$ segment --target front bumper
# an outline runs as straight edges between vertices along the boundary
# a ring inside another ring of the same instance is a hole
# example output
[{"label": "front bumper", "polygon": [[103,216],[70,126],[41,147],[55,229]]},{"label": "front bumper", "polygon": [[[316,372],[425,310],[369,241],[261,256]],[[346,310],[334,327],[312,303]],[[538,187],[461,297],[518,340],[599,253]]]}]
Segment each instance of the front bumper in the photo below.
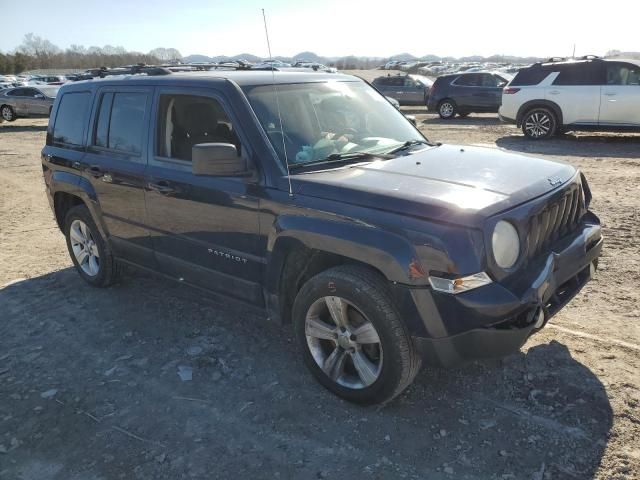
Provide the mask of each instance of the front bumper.
[{"label": "front bumper", "polygon": [[[414,334],[414,342],[427,364],[449,366],[476,359],[501,357],[518,351],[531,334],[543,327],[547,321],[571,300],[591,278],[601,252],[603,243],[600,226],[595,216],[591,214],[574,234],[556,243],[548,254],[518,273],[509,281],[489,285],[455,295],[437,292],[430,289],[410,289],[410,295],[424,327],[424,334]],[[540,311],[544,313],[544,320],[540,323]]]}]

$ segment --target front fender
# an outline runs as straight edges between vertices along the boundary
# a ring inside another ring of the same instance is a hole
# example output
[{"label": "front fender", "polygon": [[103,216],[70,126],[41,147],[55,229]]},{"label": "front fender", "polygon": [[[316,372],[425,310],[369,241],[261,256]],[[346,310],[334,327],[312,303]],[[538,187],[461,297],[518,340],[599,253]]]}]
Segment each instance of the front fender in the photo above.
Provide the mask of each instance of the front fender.
[{"label": "front fender", "polygon": [[390,281],[410,285],[427,285],[427,274],[421,274],[417,256],[414,248],[408,240],[396,234],[369,225],[346,221],[286,215],[279,217],[273,226],[268,238],[268,250],[270,258],[267,264],[266,284],[277,290],[278,281],[291,241],[296,241],[308,248],[338,255],[366,264],[380,271]]}]

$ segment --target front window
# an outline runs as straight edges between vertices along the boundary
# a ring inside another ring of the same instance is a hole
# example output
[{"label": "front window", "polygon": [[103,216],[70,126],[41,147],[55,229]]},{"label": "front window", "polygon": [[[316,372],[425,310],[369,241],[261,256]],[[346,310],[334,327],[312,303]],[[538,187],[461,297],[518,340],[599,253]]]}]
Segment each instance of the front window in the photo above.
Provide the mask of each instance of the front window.
[{"label": "front window", "polygon": [[[379,93],[364,83],[331,81],[319,83],[277,84],[277,98],[273,85],[246,87],[245,92],[261,124],[284,165],[286,158],[290,164],[301,164],[325,160],[331,155],[341,155],[354,153],[385,154],[409,142],[425,142],[424,137]],[[282,120],[283,140],[278,113],[278,103]]]}]

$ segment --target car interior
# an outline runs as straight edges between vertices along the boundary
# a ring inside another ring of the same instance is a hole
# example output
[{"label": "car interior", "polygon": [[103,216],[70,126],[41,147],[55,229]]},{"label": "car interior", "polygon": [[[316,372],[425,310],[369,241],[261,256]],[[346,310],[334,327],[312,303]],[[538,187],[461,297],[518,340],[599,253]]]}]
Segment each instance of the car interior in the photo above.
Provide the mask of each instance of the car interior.
[{"label": "car interior", "polygon": [[160,103],[160,118],[165,120],[159,122],[160,138],[159,152],[162,157],[191,161],[192,157],[192,146],[202,143],[229,143],[235,145],[239,154],[241,145],[237,136],[233,130],[231,122],[218,101],[212,98],[183,95],[162,95]]}]

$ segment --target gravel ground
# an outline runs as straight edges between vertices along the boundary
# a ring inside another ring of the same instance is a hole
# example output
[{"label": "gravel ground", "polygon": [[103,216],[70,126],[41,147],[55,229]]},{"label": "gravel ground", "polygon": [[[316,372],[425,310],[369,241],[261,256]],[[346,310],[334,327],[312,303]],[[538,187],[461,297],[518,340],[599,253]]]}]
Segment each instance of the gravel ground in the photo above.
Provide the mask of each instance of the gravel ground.
[{"label": "gravel ground", "polygon": [[444,122],[418,108],[408,109],[431,140],[480,145],[558,158],[580,167],[588,177],[594,196],[593,208],[603,221],[606,243],[598,277],[517,354],[499,361],[471,364],[455,370],[424,370],[406,393],[385,408],[362,408],[345,403],[322,389],[302,367],[290,329],[267,322],[261,313],[209,297],[156,277],[132,271],[117,286],[104,290],[88,287],[72,269],[61,233],[56,228],[43,190],[39,153],[45,138],[45,120],[21,120],[0,126],[0,433],[0,479],[30,480],[227,478],[322,479],[354,478],[389,479],[640,479],[640,335],[638,282],[640,278],[640,135],[570,135],[544,142],[526,142],[516,129],[485,115]]}]

